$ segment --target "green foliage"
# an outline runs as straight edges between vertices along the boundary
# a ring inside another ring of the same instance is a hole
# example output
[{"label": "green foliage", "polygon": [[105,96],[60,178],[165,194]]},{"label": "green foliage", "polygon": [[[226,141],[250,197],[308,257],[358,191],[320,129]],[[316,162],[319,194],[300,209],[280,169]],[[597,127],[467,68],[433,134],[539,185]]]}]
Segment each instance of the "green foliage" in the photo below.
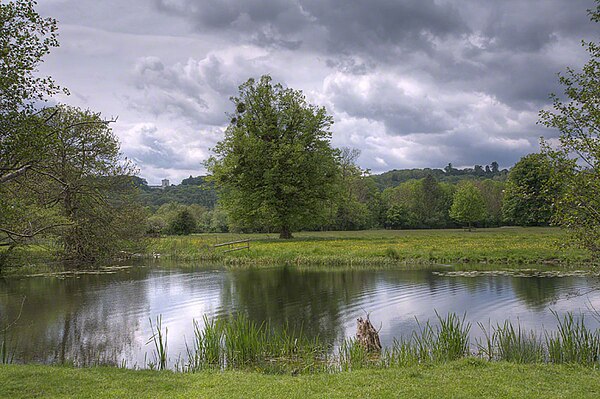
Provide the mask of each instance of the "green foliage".
[{"label": "green foliage", "polygon": [[[339,157],[340,169],[340,176],[337,186],[338,193],[328,206],[329,220],[325,223],[325,227],[332,230],[356,230],[372,228],[380,225],[381,202],[379,193],[374,182],[367,173],[355,164],[361,152],[357,149],[341,148]],[[310,226],[315,230],[323,226]]]},{"label": "green foliage", "polygon": [[[552,181],[562,189],[556,204],[555,222],[571,231],[575,244],[588,249],[595,254],[600,254],[600,81],[600,45],[592,42],[582,42],[590,57],[580,72],[568,67],[566,74],[559,75],[559,81],[564,88],[564,98],[552,93],[553,110],[541,110],[540,115],[540,123],[548,127],[558,129],[560,133],[558,144],[554,146],[546,142],[542,142],[542,151],[550,158],[553,168]],[[593,22],[598,22],[600,18],[600,4],[588,12]]]},{"label": "green foliage", "polygon": [[432,175],[428,175],[423,180],[410,180],[395,187],[385,190],[382,195],[383,202],[387,207],[386,219],[385,223],[386,227],[397,228],[435,228],[446,227],[451,224],[448,214],[454,188],[446,183],[438,183]]},{"label": "green foliage", "polygon": [[39,110],[35,106],[60,90],[51,78],[36,76],[37,67],[52,48],[58,46],[56,22],[53,18],[42,18],[35,10],[36,1],[17,0],[0,4],[0,140],[0,245],[8,246],[9,250],[44,236],[53,241],[57,235],[63,258],[79,263],[93,262],[107,257],[126,247],[142,233],[144,212],[136,203],[131,179],[125,175],[133,173],[132,166],[121,161],[118,142],[100,115],[66,106],[60,106]]},{"label": "green foliage", "polygon": [[[53,47],[58,47],[56,20],[49,18],[42,18],[34,9],[35,1],[27,0],[16,0],[0,3],[0,192],[0,197],[13,195],[19,189],[15,187],[6,187],[11,181],[26,173],[31,173],[45,153],[45,146],[51,138],[42,118],[37,117],[34,105],[59,91],[58,87],[50,77],[41,77],[36,74],[38,66]],[[13,245],[18,238],[32,238],[40,229],[54,224],[34,223],[34,228],[22,228],[5,222],[10,216],[0,217],[0,228],[13,233],[11,241]],[[0,203],[0,212],[6,211],[6,200],[4,208]],[[24,205],[32,209],[29,199]],[[45,212],[35,208],[34,212]],[[9,204],[13,207],[22,205]]]},{"label": "green foliage", "polygon": [[184,208],[176,214],[176,215],[169,225],[168,230],[170,234],[181,235],[188,235],[195,231],[197,227],[196,219],[194,217],[188,209]]},{"label": "green foliage", "polygon": [[46,97],[56,93],[59,89],[50,77],[38,77],[35,73],[44,56],[48,54],[52,48],[58,46],[56,20],[52,18],[43,18],[34,9],[36,2],[32,0],[13,0],[0,4],[0,66],[0,115],[22,112],[24,109],[33,110],[32,102],[46,99]]},{"label": "green foliage", "polygon": [[530,154],[521,158],[510,171],[506,185],[503,207],[503,213],[505,220],[512,224],[526,226],[549,225],[553,212],[553,203],[556,187],[551,181],[552,167],[549,158],[543,154]]},{"label": "green foliage", "polygon": [[[134,167],[126,161],[122,161],[119,151],[119,143],[109,126],[110,121],[103,120],[100,114],[62,105],[44,111],[41,115],[52,114],[47,124],[53,130],[55,139],[47,146],[44,172],[48,179],[44,186],[50,191],[60,212],[69,222],[59,233],[63,258],[76,264],[93,263],[110,257],[131,244],[143,234],[145,213],[136,200],[136,192],[129,176],[135,172]],[[34,191],[34,185],[39,183],[27,179],[22,183]]]},{"label": "green foliage", "polygon": [[449,215],[458,222],[469,226],[469,229],[472,224],[482,221],[486,216],[486,207],[484,199],[478,188],[471,182],[465,182],[460,185],[455,193]]},{"label": "green foliage", "polygon": [[153,188],[148,186],[144,179],[136,184],[140,189],[140,201],[146,206],[152,207],[154,209],[168,203],[177,203],[185,205],[191,205],[195,204],[200,205],[208,209],[213,209],[217,201],[217,194],[213,184],[207,181],[205,176],[185,178],[180,185],[173,185],[163,188]]},{"label": "green foliage", "polygon": [[[159,236],[162,234],[182,234],[216,232],[227,232],[229,228],[226,213],[218,207],[208,211],[204,206],[196,204],[187,205],[173,202],[164,204],[157,209],[147,220],[146,227],[146,234],[150,236]],[[189,216],[182,216],[187,219],[189,221],[183,224],[182,220],[176,221],[177,217],[182,218],[181,213],[187,212]],[[186,224],[188,225],[184,230],[180,227]],[[192,229],[192,219],[195,223]],[[183,231],[189,231],[185,233]]]},{"label": "green foliage", "polygon": [[292,230],[326,217],[325,206],[335,194],[335,181],[339,172],[336,160],[336,152],[330,145],[331,133],[329,129],[333,121],[324,108],[308,104],[301,92],[272,83],[270,76],[264,76],[259,80],[250,79],[239,87],[239,96],[232,98],[235,108],[232,120],[225,133],[225,138],[214,147],[215,156],[210,159],[207,166],[220,190],[220,200],[232,219],[241,227],[269,227],[279,230],[281,238],[290,238]]},{"label": "green foliage", "polygon": [[499,170],[497,162],[492,162],[491,166],[486,166],[485,170],[478,164],[474,168],[456,169],[450,163],[444,170],[427,168],[419,169],[411,169],[393,170],[376,175],[370,177],[382,191],[388,188],[392,188],[410,180],[419,180],[431,175],[439,182],[445,182],[455,184],[463,180],[475,180],[492,179],[497,181],[501,181],[505,180],[508,173],[507,169]]},{"label": "green foliage", "polygon": [[33,239],[38,235],[45,233],[64,222],[48,203],[48,193],[42,185],[38,184],[37,192],[32,192],[24,188],[16,180],[28,174],[39,183],[45,179],[38,174],[39,163],[45,154],[45,147],[52,138],[42,118],[35,114],[34,104],[55,93],[59,90],[51,78],[36,76],[37,68],[52,48],[58,46],[55,20],[51,18],[42,18],[34,9],[35,1],[25,0],[16,0],[0,3],[0,216],[0,246],[7,246],[11,249]]},{"label": "green foliage", "polygon": [[505,182],[488,179],[480,181],[475,181],[474,183],[481,193],[484,199],[487,215],[483,223],[484,226],[489,227],[495,227],[503,225],[503,201],[505,193]]}]

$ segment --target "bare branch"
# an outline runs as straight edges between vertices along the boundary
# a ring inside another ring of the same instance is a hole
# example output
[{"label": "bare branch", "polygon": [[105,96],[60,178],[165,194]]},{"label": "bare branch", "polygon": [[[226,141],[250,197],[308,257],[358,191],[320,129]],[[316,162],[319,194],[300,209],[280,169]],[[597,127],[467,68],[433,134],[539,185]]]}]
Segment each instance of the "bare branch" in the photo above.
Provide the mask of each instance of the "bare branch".
[{"label": "bare branch", "polygon": [[23,174],[33,166],[30,164],[28,164],[21,167],[15,171],[7,174],[3,176],[0,176],[0,183],[4,183],[11,180],[16,178]]},{"label": "bare branch", "polygon": [[8,235],[11,239],[15,240],[14,237],[23,238],[32,238],[37,235],[45,231],[58,227],[70,226],[75,224],[71,222],[69,223],[59,223],[46,226],[34,231],[30,233],[19,233],[0,227],[0,231]]}]

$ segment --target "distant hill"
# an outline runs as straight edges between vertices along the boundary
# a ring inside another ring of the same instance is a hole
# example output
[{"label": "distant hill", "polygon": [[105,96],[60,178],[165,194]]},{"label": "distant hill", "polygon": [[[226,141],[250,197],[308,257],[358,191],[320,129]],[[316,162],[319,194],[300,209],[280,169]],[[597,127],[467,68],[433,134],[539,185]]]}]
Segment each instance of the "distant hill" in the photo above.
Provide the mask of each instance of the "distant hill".
[{"label": "distant hill", "polygon": [[[171,185],[164,188],[150,187],[145,179],[137,177],[133,178],[134,184],[141,189],[140,199],[145,206],[158,207],[166,203],[175,202],[187,205],[198,204],[210,209],[214,208],[218,199],[217,193],[212,183],[208,181],[206,176],[190,177],[182,180],[180,185]],[[421,169],[409,169],[393,170],[376,175],[370,176],[380,191],[390,187],[395,187],[406,181],[414,179],[416,180],[424,178],[430,174],[435,177],[437,181],[453,183],[467,179],[476,180],[491,179],[504,181],[508,173],[507,169],[499,170],[493,162],[491,166],[484,167],[477,165],[473,168],[455,169],[450,163],[444,170],[427,168]]]},{"label": "distant hill", "polygon": [[187,205],[196,204],[202,205],[208,209],[213,209],[217,201],[217,194],[212,183],[207,181],[205,176],[191,177],[183,180],[181,184],[177,185],[171,185],[165,188],[149,187],[145,179],[135,177],[134,182],[141,190],[140,197],[141,202],[146,206],[157,207],[170,202],[175,202]]},{"label": "distant hill", "polygon": [[393,170],[376,175],[371,176],[378,188],[382,191],[390,187],[395,187],[409,180],[418,180],[424,178],[428,175],[432,175],[439,182],[457,183],[462,180],[479,180],[490,179],[502,181],[506,180],[508,173],[507,169],[498,170],[497,163],[493,162],[491,167],[489,166],[483,167],[477,164],[474,168],[456,169],[450,163],[445,169],[433,169],[429,168],[419,169],[409,169]]}]

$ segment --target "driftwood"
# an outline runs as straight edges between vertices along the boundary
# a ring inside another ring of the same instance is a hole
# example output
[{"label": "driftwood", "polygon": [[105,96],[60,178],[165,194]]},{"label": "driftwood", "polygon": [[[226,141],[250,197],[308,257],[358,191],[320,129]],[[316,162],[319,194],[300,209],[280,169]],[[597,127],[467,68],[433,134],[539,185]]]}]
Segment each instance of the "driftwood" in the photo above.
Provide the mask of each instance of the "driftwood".
[{"label": "driftwood", "polygon": [[374,328],[369,319],[369,315],[365,319],[361,318],[357,318],[357,329],[356,338],[358,343],[364,347],[367,351],[372,352],[380,352],[382,348],[379,337],[378,331]]}]

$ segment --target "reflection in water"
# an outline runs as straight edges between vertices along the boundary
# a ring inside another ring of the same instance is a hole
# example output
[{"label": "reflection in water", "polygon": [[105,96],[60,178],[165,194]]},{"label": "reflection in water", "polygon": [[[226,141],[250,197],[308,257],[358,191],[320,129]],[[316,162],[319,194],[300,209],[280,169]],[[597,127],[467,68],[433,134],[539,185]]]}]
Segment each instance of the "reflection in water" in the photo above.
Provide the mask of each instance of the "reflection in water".
[{"label": "reflection in water", "polygon": [[[541,309],[559,299],[559,289],[564,295],[568,289],[572,288],[572,280],[563,281],[558,277],[547,277],[543,278],[511,278],[512,287],[517,297],[518,297],[528,304],[532,308]],[[561,284],[561,282],[565,283],[567,284]]]},{"label": "reflection in water", "polygon": [[[569,311],[590,314],[588,303],[600,310],[600,293],[593,292],[586,296],[566,299],[566,294],[574,290],[586,291],[600,284],[595,277],[519,277],[486,275],[474,277],[434,275],[431,270],[329,270],[282,268],[236,270],[217,268],[191,270],[134,268],[112,274],[84,275],[74,278],[31,278],[0,280],[0,327],[18,317],[22,301],[25,297],[21,316],[11,330],[12,336],[18,338],[16,349],[18,361],[56,362],[75,361],[80,364],[126,360],[129,366],[145,366],[145,357],[153,348],[145,345],[151,334],[149,320],[160,314],[168,331],[168,343],[171,356],[184,355],[187,342],[193,337],[192,319],[201,320],[205,314],[211,317],[224,317],[241,312],[258,323],[268,320],[276,328],[287,324],[329,344],[338,343],[343,337],[354,335],[356,318],[368,311],[375,326],[380,329],[382,344],[391,345],[393,337],[408,336],[417,326],[417,322],[435,318],[435,310],[441,315],[451,312],[467,315],[467,320],[473,323],[472,338],[480,334],[475,322],[494,323],[510,319],[529,329],[554,328],[556,324],[550,308],[562,314]],[[597,321],[587,316],[590,327],[597,327]]]}]

